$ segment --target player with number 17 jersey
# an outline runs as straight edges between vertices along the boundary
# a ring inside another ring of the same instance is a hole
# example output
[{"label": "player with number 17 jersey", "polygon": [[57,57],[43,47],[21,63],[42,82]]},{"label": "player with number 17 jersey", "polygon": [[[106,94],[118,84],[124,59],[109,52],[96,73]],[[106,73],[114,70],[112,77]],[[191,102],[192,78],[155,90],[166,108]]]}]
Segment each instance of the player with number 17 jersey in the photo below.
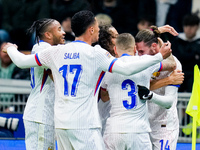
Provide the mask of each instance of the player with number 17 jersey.
[{"label": "player with number 17 jersey", "polygon": [[[98,46],[93,47],[85,42],[78,40],[65,45],[54,46],[35,55],[38,65],[43,65],[50,68],[52,72],[54,80],[55,90],[55,105],[54,109],[55,115],[55,127],[62,129],[79,129],[100,128],[101,126],[99,115],[97,108],[97,99],[100,83],[104,74],[105,73],[101,71],[108,71],[112,72],[113,69],[116,72],[127,74],[125,71],[131,73],[135,72],[139,72],[144,69],[151,65],[158,63],[162,60],[161,54],[156,55],[145,58],[145,60],[137,61],[126,64],[120,61],[113,57],[105,50]],[[132,65],[142,64],[142,65],[136,67]]]},{"label": "player with number 17 jersey", "polygon": [[[98,46],[92,47],[86,43],[82,41],[75,41],[65,45],[60,45],[56,47],[52,46],[53,47],[40,53],[37,55],[36,53],[36,60],[38,60],[38,63],[51,68],[53,75],[55,86],[55,127],[63,129],[75,129],[100,128],[101,126],[97,109],[97,98],[98,94],[96,94],[104,74],[102,71],[102,67],[105,71],[109,69],[109,66],[112,67],[112,63],[111,63],[114,59],[107,51],[103,49]],[[107,55],[107,57],[103,57],[102,55]]]}]

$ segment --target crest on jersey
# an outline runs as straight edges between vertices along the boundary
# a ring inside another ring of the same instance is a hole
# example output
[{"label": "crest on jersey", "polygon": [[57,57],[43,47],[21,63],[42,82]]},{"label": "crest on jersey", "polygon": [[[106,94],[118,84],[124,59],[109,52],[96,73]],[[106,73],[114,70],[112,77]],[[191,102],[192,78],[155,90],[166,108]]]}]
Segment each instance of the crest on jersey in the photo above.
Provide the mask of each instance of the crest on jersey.
[{"label": "crest on jersey", "polygon": [[151,78],[154,79],[156,79],[156,77],[159,77],[160,73],[161,72],[155,72],[153,73]]},{"label": "crest on jersey", "polygon": [[53,150],[52,147],[48,147],[48,150]]},{"label": "crest on jersey", "polygon": [[106,56],[109,58],[111,58],[111,54],[108,52],[106,52]]}]

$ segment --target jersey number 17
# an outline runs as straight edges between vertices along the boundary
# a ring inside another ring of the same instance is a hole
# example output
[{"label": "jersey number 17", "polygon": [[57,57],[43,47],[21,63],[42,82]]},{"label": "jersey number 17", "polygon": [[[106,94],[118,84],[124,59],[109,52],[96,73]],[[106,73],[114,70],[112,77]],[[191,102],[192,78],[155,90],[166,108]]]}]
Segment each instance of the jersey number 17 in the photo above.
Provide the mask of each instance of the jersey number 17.
[{"label": "jersey number 17", "polygon": [[64,94],[65,96],[69,96],[69,90],[67,78],[68,78],[68,73],[74,74],[75,72],[75,74],[71,88],[71,93],[70,95],[74,97],[76,97],[77,90],[78,88],[79,80],[81,76],[82,70],[82,66],[80,65],[75,64],[77,65],[63,65],[63,66],[59,68],[59,72],[63,74],[62,75],[64,79]]}]

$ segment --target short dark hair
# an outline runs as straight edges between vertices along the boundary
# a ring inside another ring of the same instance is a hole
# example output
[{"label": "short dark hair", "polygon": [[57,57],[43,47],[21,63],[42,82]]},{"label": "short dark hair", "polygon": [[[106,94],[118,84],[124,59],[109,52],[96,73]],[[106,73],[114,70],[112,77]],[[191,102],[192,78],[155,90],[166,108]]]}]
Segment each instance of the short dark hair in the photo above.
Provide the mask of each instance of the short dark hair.
[{"label": "short dark hair", "polygon": [[121,33],[121,35],[120,33],[116,39],[116,46],[117,46],[122,50],[128,50],[128,49],[133,47],[134,45],[135,47],[135,38],[129,33]]},{"label": "short dark hair", "polygon": [[77,12],[72,18],[71,23],[72,32],[73,31],[76,37],[78,37],[82,35],[86,30],[89,26],[90,25],[94,23],[95,22],[95,18],[94,14],[90,11],[86,10],[81,11]]},{"label": "short dark hair", "polygon": [[27,31],[29,33],[34,33],[34,31],[36,35],[35,39],[38,44],[39,42],[39,41],[43,36],[46,31],[47,31],[49,26],[55,21],[56,21],[55,19],[43,18],[41,19],[40,19],[36,21],[34,21],[32,25]]},{"label": "short dark hair", "polygon": [[186,14],[188,15],[184,16],[183,21],[183,26],[190,26],[199,25],[199,17],[195,14]]}]

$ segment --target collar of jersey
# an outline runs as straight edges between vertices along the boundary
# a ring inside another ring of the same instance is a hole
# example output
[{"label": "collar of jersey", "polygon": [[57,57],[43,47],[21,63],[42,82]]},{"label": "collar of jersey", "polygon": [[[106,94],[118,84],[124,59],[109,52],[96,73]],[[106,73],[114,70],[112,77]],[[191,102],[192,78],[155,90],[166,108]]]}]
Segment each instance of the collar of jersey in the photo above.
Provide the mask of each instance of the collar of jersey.
[{"label": "collar of jersey", "polygon": [[121,55],[121,57],[126,56],[132,56],[126,53],[125,53]]},{"label": "collar of jersey", "polygon": [[41,40],[38,42],[46,42],[42,40]]},{"label": "collar of jersey", "polygon": [[71,41],[74,42],[78,42],[88,44],[86,42],[79,40],[75,40],[77,41]]},{"label": "collar of jersey", "polygon": [[47,43],[47,44],[51,45],[51,44],[42,40],[40,40],[38,44],[41,43]]}]

